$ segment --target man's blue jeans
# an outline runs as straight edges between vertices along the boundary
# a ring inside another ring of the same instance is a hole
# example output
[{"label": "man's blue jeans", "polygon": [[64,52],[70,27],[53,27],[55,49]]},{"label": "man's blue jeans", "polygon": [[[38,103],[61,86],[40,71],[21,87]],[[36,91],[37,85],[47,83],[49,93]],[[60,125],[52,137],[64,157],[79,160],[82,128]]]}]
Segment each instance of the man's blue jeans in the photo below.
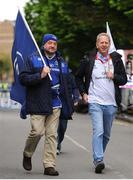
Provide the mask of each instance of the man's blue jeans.
[{"label": "man's blue jeans", "polygon": [[89,112],[91,117],[93,130],[92,146],[93,150],[93,157],[94,161],[102,161],[104,157],[104,153],[108,142],[110,138],[112,124],[114,117],[115,119],[116,110],[117,112],[117,107],[112,105],[102,105],[95,103],[90,103],[89,106]]}]

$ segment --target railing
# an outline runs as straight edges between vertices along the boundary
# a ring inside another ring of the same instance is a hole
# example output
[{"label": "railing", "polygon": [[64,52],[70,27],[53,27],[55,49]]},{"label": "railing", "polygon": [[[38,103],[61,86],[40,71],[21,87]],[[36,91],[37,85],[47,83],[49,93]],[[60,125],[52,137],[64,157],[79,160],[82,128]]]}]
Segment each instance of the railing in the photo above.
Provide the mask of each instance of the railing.
[{"label": "railing", "polygon": [[0,91],[0,109],[4,108],[3,109],[7,108],[8,110],[8,108],[11,109],[20,109],[21,107],[21,105],[15,101],[11,100],[10,97],[10,92],[8,91]]}]

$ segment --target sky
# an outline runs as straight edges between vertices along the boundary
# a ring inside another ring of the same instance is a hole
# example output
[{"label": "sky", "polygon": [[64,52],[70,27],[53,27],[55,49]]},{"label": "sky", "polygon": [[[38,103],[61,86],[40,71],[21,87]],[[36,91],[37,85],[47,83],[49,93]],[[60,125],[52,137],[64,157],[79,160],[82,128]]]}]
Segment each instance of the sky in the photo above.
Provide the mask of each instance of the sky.
[{"label": "sky", "polygon": [[0,0],[0,21],[9,20],[15,20],[17,15],[18,9],[19,6],[20,10],[23,10],[23,8],[26,2],[30,1],[28,0]]}]

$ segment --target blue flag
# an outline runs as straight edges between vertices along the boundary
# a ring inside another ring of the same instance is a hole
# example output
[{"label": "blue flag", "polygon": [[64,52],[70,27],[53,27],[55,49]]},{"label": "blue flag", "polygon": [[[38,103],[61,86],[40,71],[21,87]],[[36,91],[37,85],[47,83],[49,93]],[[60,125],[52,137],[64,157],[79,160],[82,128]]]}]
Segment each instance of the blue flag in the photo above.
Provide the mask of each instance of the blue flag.
[{"label": "blue flag", "polygon": [[27,27],[27,23],[20,11],[18,11],[15,28],[14,37],[14,41],[12,49],[12,62],[14,74],[14,83],[13,83],[11,88],[10,95],[11,99],[18,102],[22,105],[21,112],[21,118],[26,118],[25,105],[26,91],[25,87],[20,84],[19,79],[19,73],[23,70],[25,65],[25,61],[27,60],[27,57],[35,51],[37,51],[37,48],[34,41],[32,36],[33,36]]}]

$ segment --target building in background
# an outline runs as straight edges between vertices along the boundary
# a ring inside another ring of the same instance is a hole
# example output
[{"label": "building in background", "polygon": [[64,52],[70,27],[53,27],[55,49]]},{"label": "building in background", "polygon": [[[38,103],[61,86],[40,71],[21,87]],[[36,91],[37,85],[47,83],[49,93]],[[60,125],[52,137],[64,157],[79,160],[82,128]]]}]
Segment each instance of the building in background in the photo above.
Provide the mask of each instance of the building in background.
[{"label": "building in background", "polygon": [[4,22],[0,22],[0,54],[5,54],[10,56],[11,54],[11,50],[13,41],[14,27],[14,22],[12,21],[2,21]]},{"label": "building in background", "polygon": [[[13,78],[12,74],[11,61],[11,51],[13,42],[14,32],[14,21],[10,21],[7,20],[0,22],[0,67],[1,65],[0,70],[1,70],[0,79],[2,81],[12,81],[12,76]],[[6,61],[8,67],[6,67],[5,66],[6,65],[3,65],[5,62]],[[3,68],[4,66],[5,68]],[[8,68],[8,71],[7,69]]]}]

